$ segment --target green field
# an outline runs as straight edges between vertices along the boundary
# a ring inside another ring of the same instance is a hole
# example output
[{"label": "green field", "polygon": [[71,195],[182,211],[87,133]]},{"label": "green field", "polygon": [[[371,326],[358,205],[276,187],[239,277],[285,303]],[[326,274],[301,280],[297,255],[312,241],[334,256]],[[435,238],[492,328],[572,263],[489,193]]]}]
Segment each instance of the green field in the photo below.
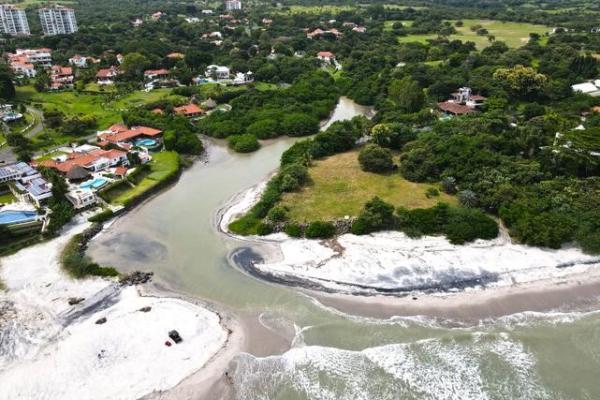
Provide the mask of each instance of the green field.
[{"label": "green field", "polygon": [[330,220],[342,218],[346,216],[357,216],[365,203],[376,195],[397,207],[402,206],[408,208],[425,208],[430,207],[440,202],[445,202],[452,205],[457,204],[456,198],[442,193],[436,197],[427,198],[425,194],[428,189],[437,185],[415,183],[407,181],[397,173],[386,175],[375,174],[362,171],[358,162],[358,151],[351,151],[326,158],[315,162],[308,171],[313,182],[297,193],[285,194],[280,204],[289,208],[289,218],[294,221],[301,222],[319,220]]},{"label": "green field", "polygon": [[28,101],[35,105],[40,105],[43,110],[58,110],[63,112],[67,117],[80,115],[91,116],[95,117],[98,122],[98,126],[102,129],[121,121],[121,113],[131,108],[154,102],[166,98],[170,98],[177,99],[177,96],[170,96],[171,89],[159,89],[148,92],[142,91],[137,91],[121,96],[100,93],[96,94],[82,93],[78,93],[74,91],[56,92],[46,92],[38,93],[32,86],[22,86],[17,88],[17,98],[21,101]]},{"label": "green field", "polygon": [[[475,25],[480,25],[489,31],[489,35],[493,35],[497,41],[502,41],[512,48],[516,48],[525,45],[529,38],[529,33],[537,33],[543,36],[551,29],[548,26],[525,23],[511,22],[505,22],[493,20],[476,20],[469,19],[463,20],[464,26],[460,27],[455,27],[458,33],[450,36],[450,39],[455,39],[474,42],[479,49],[487,47],[491,44],[487,37],[478,35],[469,28]],[[435,34],[425,34],[423,35],[411,35],[398,37],[399,43],[414,42],[426,43],[430,39],[434,39],[438,36]],[[453,24],[457,21],[451,21]]]},{"label": "green field", "polygon": [[153,154],[153,160],[149,163],[150,170],[136,180],[139,181],[134,187],[125,182],[108,190],[101,194],[103,198],[112,204],[117,205],[125,205],[171,176],[178,171],[180,167],[179,160],[179,155],[175,152],[170,152],[167,151],[159,153]]}]

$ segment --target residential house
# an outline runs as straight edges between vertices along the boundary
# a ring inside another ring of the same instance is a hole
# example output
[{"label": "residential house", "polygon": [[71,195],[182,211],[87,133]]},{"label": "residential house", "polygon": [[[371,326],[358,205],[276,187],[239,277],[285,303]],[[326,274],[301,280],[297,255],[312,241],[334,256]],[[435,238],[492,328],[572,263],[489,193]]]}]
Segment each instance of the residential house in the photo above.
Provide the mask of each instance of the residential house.
[{"label": "residential house", "polygon": [[184,59],[185,57],[186,56],[182,53],[177,52],[173,52],[166,55],[167,58],[175,60]]},{"label": "residential house", "polygon": [[201,11],[202,15],[209,16],[213,15],[214,14],[213,10],[209,9],[204,9]]},{"label": "residential house", "polygon": [[229,79],[231,74],[229,68],[225,66],[211,65],[209,65],[205,71],[205,75],[207,78],[211,78],[217,80],[225,80]]},{"label": "residential house", "polygon": [[136,18],[136,19],[132,21],[133,28],[134,27],[138,27],[142,25],[143,25],[143,20],[140,18]]},{"label": "residential house", "polygon": [[475,112],[479,108],[483,106],[486,98],[482,96],[473,94],[470,88],[464,87],[451,95],[451,99],[444,102],[438,103],[438,109],[448,115],[452,115],[456,116],[468,114]]},{"label": "residential house", "polygon": [[36,169],[29,165],[23,162],[19,162],[14,164],[8,165],[0,168],[0,182],[13,182],[9,187],[15,196],[22,201],[30,201],[39,207],[47,199],[52,197],[52,185],[46,181]]},{"label": "residential house", "polygon": [[600,80],[594,80],[596,81],[591,81],[573,85],[571,87],[573,92],[585,94],[596,97],[600,97]]},{"label": "residential house", "polygon": [[250,83],[254,82],[254,77],[253,72],[249,71],[245,73],[240,72],[236,73],[236,74],[233,80],[233,84],[236,85],[241,85]]},{"label": "residential house", "polygon": [[344,35],[338,30],[334,28],[333,28],[329,30],[323,30],[319,28],[317,28],[311,32],[307,33],[307,38],[312,39],[317,39],[325,35],[332,35],[336,37],[337,38],[339,38]]},{"label": "residential house", "polygon": [[191,103],[189,104],[174,108],[174,112],[178,115],[180,115],[184,116],[188,118],[196,118],[202,115],[205,111],[198,106],[198,105]]},{"label": "residential house", "polygon": [[334,53],[327,51],[322,51],[317,53],[317,59],[323,63],[330,64],[335,60],[335,56]]},{"label": "residential house", "polygon": [[115,149],[105,150],[99,148],[95,146],[90,146],[94,148],[90,150],[74,151],[71,153],[57,157],[53,159],[36,162],[39,166],[53,169],[65,175],[69,174],[74,168],[83,168],[92,173],[102,171],[118,165],[128,165],[127,152]]},{"label": "residential house", "polygon": [[68,201],[72,204],[75,209],[82,209],[96,204],[98,200],[95,194],[92,190],[88,189],[79,188],[70,191],[66,193],[66,197]]},{"label": "residential house", "polygon": [[117,67],[112,66],[109,68],[99,69],[96,75],[96,80],[99,85],[110,85],[114,84],[114,80],[120,73]]},{"label": "residential house", "polygon": [[87,68],[88,66],[88,58],[84,56],[78,55],[74,55],[73,57],[69,58],[69,64],[75,66],[79,68]]},{"label": "residential house", "polygon": [[366,33],[367,30],[366,27],[362,26],[357,26],[353,28],[352,29],[353,32],[362,33]]},{"label": "residential house", "polygon": [[157,21],[161,19],[165,14],[159,11],[154,13],[149,17],[154,21]]},{"label": "residential house", "polygon": [[73,74],[72,67],[65,67],[54,65],[51,69],[50,80],[51,78],[51,83],[50,90],[58,90],[68,88],[72,88],[74,79]]},{"label": "residential house", "polygon": [[146,80],[163,79],[167,78],[169,75],[169,70],[165,69],[159,69],[155,70],[148,70],[144,71],[144,77]]},{"label": "residential house", "polygon": [[139,139],[147,138],[157,140],[162,137],[162,131],[157,129],[143,126],[136,126],[129,128],[120,124],[114,124],[105,131],[98,132],[97,136],[100,142],[106,142],[124,148],[130,148],[132,143]]},{"label": "residential house", "polygon": [[37,72],[36,68],[49,68],[52,64],[51,50],[46,48],[42,48],[38,49],[17,49],[15,53],[8,53],[7,55],[10,67],[17,77],[26,77],[31,78],[36,76]]}]

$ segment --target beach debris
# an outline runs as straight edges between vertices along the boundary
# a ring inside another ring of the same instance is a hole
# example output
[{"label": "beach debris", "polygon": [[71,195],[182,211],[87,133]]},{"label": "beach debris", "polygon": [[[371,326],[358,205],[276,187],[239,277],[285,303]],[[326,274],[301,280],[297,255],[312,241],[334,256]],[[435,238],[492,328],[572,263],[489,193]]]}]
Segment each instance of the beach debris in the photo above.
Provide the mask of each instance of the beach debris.
[{"label": "beach debris", "polygon": [[72,305],[76,305],[80,303],[85,300],[85,298],[79,297],[72,297],[68,298],[68,304],[72,306]]},{"label": "beach debris", "polygon": [[166,342],[165,340],[165,346],[170,347],[172,346],[172,343],[171,342],[167,340]]},{"label": "beach debris", "polygon": [[176,330],[173,330],[169,332],[168,335],[176,344],[180,343],[183,340],[179,334]]},{"label": "beach debris", "polygon": [[101,349],[101,350],[97,355],[98,359],[101,359],[105,357],[106,350],[105,349]]},{"label": "beach debris", "polygon": [[106,317],[103,317],[99,319],[94,323],[97,324],[98,324],[98,325],[106,323],[107,321]]},{"label": "beach debris", "polygon": [[124,286],[131,286],[143,284],[149,282],[154,274],[153,272],[147,272],[135,271],[125,275],[120,278],[120,284]]},{"label": "beach debris", "polygon": [[140,312],[146,312],[144,313],[151,311],[152,308],[150,306],[146,306],[139,309]]}]

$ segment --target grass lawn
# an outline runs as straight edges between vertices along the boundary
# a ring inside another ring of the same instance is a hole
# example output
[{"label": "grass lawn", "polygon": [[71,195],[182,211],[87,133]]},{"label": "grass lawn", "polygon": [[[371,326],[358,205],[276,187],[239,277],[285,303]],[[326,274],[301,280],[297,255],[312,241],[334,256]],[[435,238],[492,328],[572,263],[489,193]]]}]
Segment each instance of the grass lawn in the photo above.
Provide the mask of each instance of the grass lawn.
[{"label": "grass lawn", "polygon": [[9,191],[9,192],[2,194],[0,194],[0,204],[7,204],[16,201],[16,199],[13,194]]},{"label": "grass lawn", "polygon": [[38,93],[32,86],[22,86],[17,88],[17,98],[22,101],[29,101],[35,104],[41,104],[43,109],[62,111],[65,115],[70,116],[83,115],[95,117],[98,122],[98,126],[102,129],[121,121],[121,113],[128,109],[157,101],[170,96],[171,89],[159,89],[148,92],[142,91],[137,91],[121,96],[114,94],[98,92],[98,94],[82,93],[78,93],[74,91],[56,92],[48,92]]},{"label": "grass lawn", "polygon": [[[471,31],[471,26],[480,25],[489,31],[489,35],[495,36],[496,40],[505,42],[509,47],[514,48],[520,47],[526,44],[529,38],[529,33],[537,33],[543,36],[551,29],[548,26],[515,22],[505,22],[494,20],[487,20],[468,19],[462,20],[465,26],[459,27],[455,27],[458,33],[449,38],[474,42],[479,49],[485,48],[491,44],[486,36],[477,35],[476,32]],[[398,37],[399,43],[414,42],[419,42],[424,43],[429,39],[434,39],[438,36],[435,34],[423,34],[421,35],[411,35]],[[454,24],[455,21],[450,21]]]},{"label": "grass lawn", "polygon": [[290,208],[289,219],[300,222],[319,220],[329,220],[341,218],[347,215],[352,216],[357,216],[365,203],[373,197],[378,196],[396,207],[401,206],[408,208],[425,208],[433,206],[439,202],[445,202],[452,205],[457,204],[457,199],[442,192],[438,197],[427,198],[425,194],[428,188],[436,187],[436,185],[409,182],[396,173],[389,175],[380,175],[362,171],[358,162],[358,151],[351,151],[326,158],[315,162],[309,170],[313,183],[298,192],[285,194],[280,204]]},{"label": "grass lawn", "polygon": [[152,188],[178,171],[179,167],[179,155],[175,152],[164,152],[153,154],[153,159],[150,163],[150,171],[140,179],[138,184],[133,187],[125,184],[121,185],[109,190],[106,194],[107,200],[112,204],[119,205],[123,205]]}]

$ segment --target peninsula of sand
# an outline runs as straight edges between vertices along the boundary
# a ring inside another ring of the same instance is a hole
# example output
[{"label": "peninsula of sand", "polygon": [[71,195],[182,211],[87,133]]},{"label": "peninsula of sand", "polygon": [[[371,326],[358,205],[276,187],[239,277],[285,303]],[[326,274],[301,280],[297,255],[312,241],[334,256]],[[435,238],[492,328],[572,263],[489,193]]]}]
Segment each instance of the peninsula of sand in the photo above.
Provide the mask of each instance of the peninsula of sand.
[{"label": "peninsula of sand", "polygon": [[[85,229],[90,224],[80,219],[66,228],[59,238],[25,249],[3,259],[0,275],[6,290],[0,292],[0,383],[0,399],[38,398],[67,399],[86,399],[92,394],[94,399],[134,399],[172,388],[185,378],[199,370],[226,345],[229,334],[218,314],[198,305],[179,299],[144,295],[138,286],[124,286],[112,279],[90,278],[77,281],[66,275],[59,265],[59,255],[68,240]],[[175,329],[183,339],[178,345],[168,336]]]}]

